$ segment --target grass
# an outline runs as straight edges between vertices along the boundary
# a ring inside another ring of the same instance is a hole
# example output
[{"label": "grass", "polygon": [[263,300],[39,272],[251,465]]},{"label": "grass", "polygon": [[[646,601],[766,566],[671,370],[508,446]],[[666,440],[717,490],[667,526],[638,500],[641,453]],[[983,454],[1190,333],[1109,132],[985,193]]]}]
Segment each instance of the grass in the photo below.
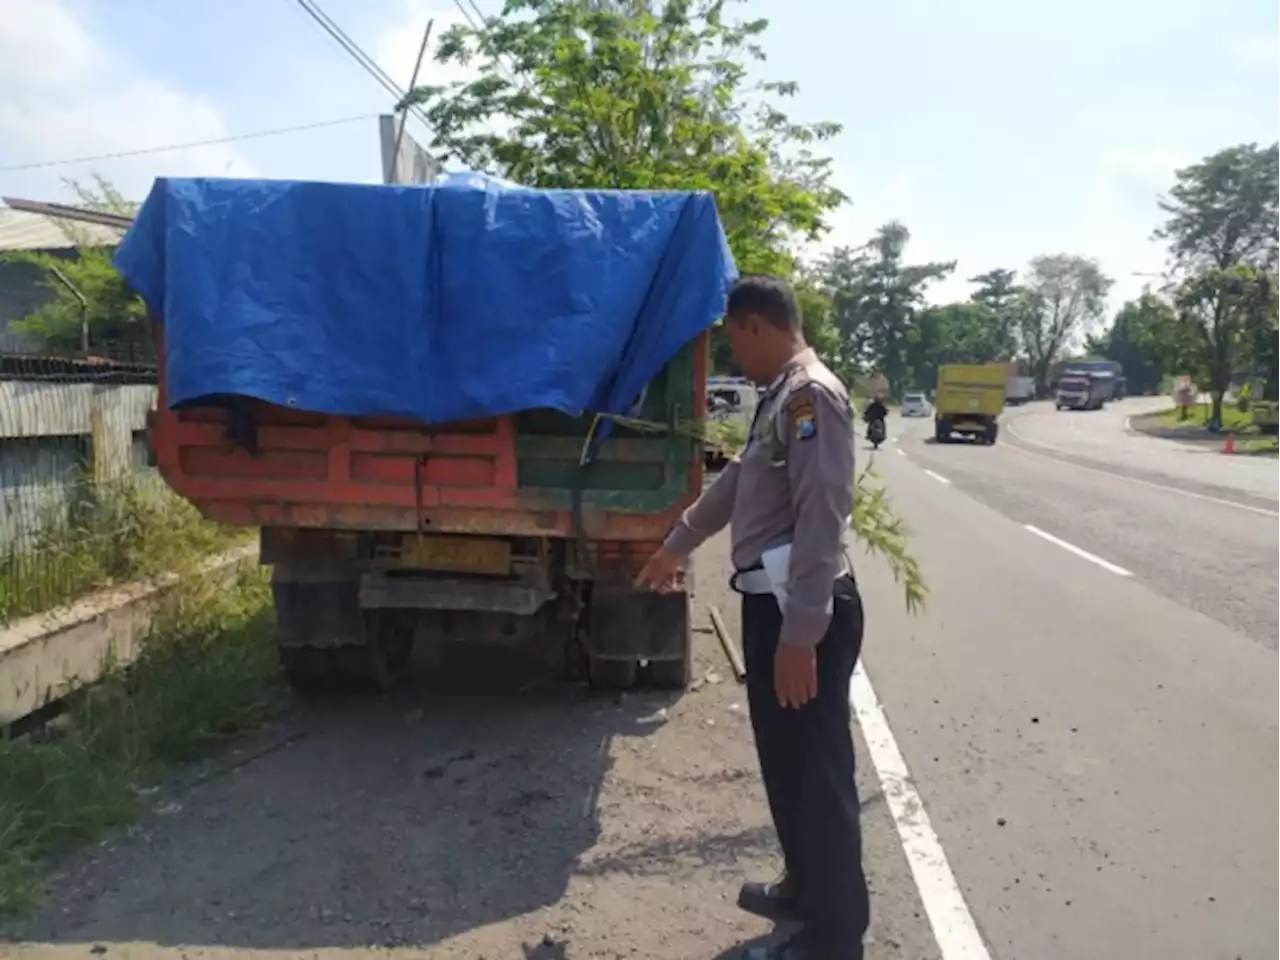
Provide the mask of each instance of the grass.
[{"label": "grass", "polygon": [[[1207,404],[1196,404],[1186,409],[1186,419],[1179,419],[1179,412],[1176,407],[1158,414],[1160,426],[1168,428],[1187,429],[1204,429],[1211,414],[1211,406]],[[1222,410],[1223,432],[1257,433],[1250,413],[1241,411],[1233,404],[1224,404]]]},{"label": "grass", "polygon": [[1275,456],[1280,455],[1280,439],[1273,435],[1245,439],[1238,442],[1236,449],[1240,452],[1256,455],[1266,455]]},{"label": "grass", "polygon": [[37,520],[35,534],[8,546],[0,556],[0,625],[63,604],[105,587],[145,580],[181,565],[184,559],[209,556],[244,539],[245,532],[205,522],[189,504],[171,493],[156,476],[132,476],[107,484],[72,483],[65,488],[60,506],[45,509]]},{"label": "grass", "polygon": [[230,737],[265,723],[277,710],[278,671],[267,581],[263,569],[242,569],[230,584],[225,573],[185,579],[161,600],[139,658],[129,666],[111,671],[104,681],[71,701],[67,713],[38,733],[19,738],[0,738],[0,914],[13,913],[32,907],[41,893],[43,871],[50,859],[96,839],[147,811],[152,790],[169,764],[187,762],[207,753]]},{"label": "grass", "polygon": [[[1242,412],[1233,404],[1224,404],[1222,410],[1223,426],[1216,439],[1224,440],[1228,433],[1236,434],[1236,453],[1259,456],[1280,456],[1280,446],[1275,435],[1263,435],[1253,421],[1251,412]],[[1141,429],[1143,423],[1169,431],[1204,431],[1211,411],[1209,404],[1197,404],[1188,408],[1186,419],[1179,419],[1179,410],[1175,408],[1145,417],[1135,418],[1135,424]]]}]

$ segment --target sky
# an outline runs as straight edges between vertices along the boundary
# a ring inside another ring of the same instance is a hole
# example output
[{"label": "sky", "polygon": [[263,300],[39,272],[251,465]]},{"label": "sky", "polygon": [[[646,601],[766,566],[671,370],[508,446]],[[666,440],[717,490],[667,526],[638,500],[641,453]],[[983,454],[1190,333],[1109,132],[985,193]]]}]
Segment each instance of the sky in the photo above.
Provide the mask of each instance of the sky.
[{"label": "sky", "polygon": [[[1230,144],[1280,140],[1280,15],[1275,0],[1085,0],[1048,4],[1025,0],[896,0],[892,3],[843,3],[836,0],[746,0],[742,13],[770,19],[760,79],[797,80],[800,91],[788,106],[796,119],[838,121],[844,132],[829,146],[838,185],[850,196],[823,245],[860,244],[890,218],[911,230],[908,260],[958,260],[957,273],[932,291],[935,302],[968,296],[967,278],[996,267],[1020,269],[1035,255],[1064,252],[1096,257],[1113,281],[1112,306],[1138,294],[1164,266],[1163,249],[1149,238],[1161,219],[1156,200],[1172,183],[1174,170]],[[378,182],[381,176],[376,114],[390,110],[390,97],[291,0],[0,0],[0,196],[73,201],[63,179],[103,175],[131,198],[143,199],[154,177],[203,175]],[[463,18],[453,0],[319,0],[320,6],[400,84],[407,85],[425,23],[434,18],[434,36]],[[322,123],[318,129],[139,156],[14,170],[19,166]],[[423,81],[436,83],[464,77],[465,72],[428,63]],[[502,0],[475,0],[485,14],[498,13]],[[427,132],[411,125],[410,132],[426,143]]]}]

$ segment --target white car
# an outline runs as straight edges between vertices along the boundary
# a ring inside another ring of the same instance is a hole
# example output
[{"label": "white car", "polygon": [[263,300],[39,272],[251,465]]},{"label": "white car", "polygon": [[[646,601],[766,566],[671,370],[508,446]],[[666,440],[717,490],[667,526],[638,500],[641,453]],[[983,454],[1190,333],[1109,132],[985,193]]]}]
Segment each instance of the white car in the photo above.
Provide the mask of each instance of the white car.
[{"label": "white car", "polygon": [[902,417],[927,417],[931,415],[932,409],[930,404],[923,393],[912,393],[904,395],[900,410]]}]

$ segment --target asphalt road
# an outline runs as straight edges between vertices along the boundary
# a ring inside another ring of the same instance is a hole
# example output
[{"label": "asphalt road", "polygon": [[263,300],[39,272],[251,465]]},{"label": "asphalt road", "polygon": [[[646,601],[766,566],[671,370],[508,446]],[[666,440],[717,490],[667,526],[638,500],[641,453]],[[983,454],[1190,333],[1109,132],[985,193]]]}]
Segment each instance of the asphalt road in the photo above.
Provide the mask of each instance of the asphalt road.
[{"label": "asphalt road", "polygon": [[[895,421],[874,465],[897,510],[907,518],[932,592],[926,611],[910,617],[885,566],[873,557],[855,558],[869,613],[864,672],[854,692],[867,870],[873,889],[872,960],[1258,960],[1277,955],[1277,528],[1274,461],[1216,457],[1125,432],[1123,414],[1142,401],[1099,414],[1057,414],[1038,405],[1010,412],[996,447],[931,444],[929,423]],[[283,725],[159,793],[155,818],[64,865],[41,912],[4,930],[0,955],[81,958],[92,947],[139,960],[259,957],[718,960],[767,928],[733,909],[736,885],[776,864],[740,690],[707,628],[710,604],[737,630],[736,603],[724,586],[727,546],[721,536],[698,557],[698,685],[684,696],[591,697],[553,686],[462,697],[447,677],[423,677],[391,699],[299,708]]]},{"label": "asphalt road", "polygon": [[1011,412],[997,446],[935,445],[928,421],[891,423],[893,442],[874,457],[896,507],[910,520],[933,594],[927,613],[914,619],[903,614],[894,584],[872,558],[858,566],[873,618],[864,661],[991,958],[1264,958],[1277,953],[1277,526],[1275,500],[1258,495],[1253,460],[1223,458],[1213,465],[1213,487],[1192,484],[1196,453],[1174,445],[1155,462],[1144,455],[1149,438],[1126,435],[1120,416],[1060,415],[1036,406]]}]

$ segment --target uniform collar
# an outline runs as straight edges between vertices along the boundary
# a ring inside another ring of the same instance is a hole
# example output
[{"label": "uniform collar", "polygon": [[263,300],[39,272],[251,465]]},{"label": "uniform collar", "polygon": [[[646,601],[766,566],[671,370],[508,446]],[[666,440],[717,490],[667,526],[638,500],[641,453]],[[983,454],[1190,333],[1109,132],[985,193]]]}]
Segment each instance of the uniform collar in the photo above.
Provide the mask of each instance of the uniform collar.
[{"label": "uniform collar", "polygon": [[789,375],[795,371],[811,364],[816,361],[816,354],[812,348],[808,347],[796,354],[785,363],[778,374],[765,390],[766,396],[771,397],[779,390]]}]

